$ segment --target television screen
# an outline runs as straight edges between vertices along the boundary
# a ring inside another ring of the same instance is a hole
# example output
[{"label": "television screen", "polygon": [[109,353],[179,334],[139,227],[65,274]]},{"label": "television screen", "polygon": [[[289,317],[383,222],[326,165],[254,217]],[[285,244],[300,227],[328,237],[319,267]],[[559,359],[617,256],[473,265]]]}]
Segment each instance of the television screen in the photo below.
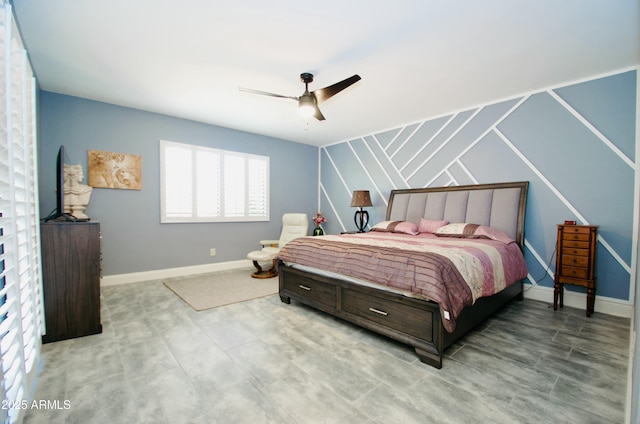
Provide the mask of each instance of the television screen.
[{"label": "television screen", "polygon": [[49,216],[45,218],[45,221],[54,220],[77,221],[72,215],[65,213],[64,206],[64,164],[68,162],[64,146],[60,145],[56,159],[56,208]]}]

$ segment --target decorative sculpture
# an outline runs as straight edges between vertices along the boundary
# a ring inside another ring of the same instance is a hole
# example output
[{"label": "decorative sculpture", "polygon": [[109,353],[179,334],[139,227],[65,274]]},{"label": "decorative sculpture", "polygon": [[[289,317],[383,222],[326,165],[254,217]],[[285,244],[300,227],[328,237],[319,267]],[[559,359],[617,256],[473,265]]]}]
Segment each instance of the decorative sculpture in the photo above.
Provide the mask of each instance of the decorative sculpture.
[{"label": "decorative sculpture", "polygon": [[84,212],[89,202],[92,191],[92,187],[82,184],[84,177],[83,169],[81,165],[70,165],[64,164],[64,212],[78,219],[86,220],[90,219]]}]

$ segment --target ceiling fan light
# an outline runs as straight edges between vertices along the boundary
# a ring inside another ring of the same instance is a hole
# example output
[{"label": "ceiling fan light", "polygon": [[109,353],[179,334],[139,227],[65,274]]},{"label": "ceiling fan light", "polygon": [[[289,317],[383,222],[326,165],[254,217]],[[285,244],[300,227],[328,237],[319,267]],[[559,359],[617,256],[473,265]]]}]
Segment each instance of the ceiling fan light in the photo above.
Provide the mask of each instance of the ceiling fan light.
[{"label": "ceiling fan light", "polygon": [[303,96],[299,100],[299,105],[298,112],[300,116],[306,117],[310,117],[314,115],[315,111],[315,104],[312,98]]}]

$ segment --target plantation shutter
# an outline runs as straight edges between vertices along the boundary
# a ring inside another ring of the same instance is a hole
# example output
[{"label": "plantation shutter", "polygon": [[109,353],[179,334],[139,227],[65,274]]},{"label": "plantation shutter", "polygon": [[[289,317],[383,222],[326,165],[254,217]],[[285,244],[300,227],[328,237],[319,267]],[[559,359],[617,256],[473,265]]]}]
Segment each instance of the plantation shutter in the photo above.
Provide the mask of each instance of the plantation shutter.
[{"label": "plantation shutter", "polygon": [[165,141],[160,141],[161,172],[161,222],[198,222],[269,221],[269,157]]},{"label": "plantation shutter", "polygon": [[268,181],[268,162],[262,159],[250,158],[248,162],[248,178],[250,182],[249,184],[248,201],[248,212],[249,216],[263,216],[268,214],[268,190],[269,186]]},{"label": "plantation shutter", "polygon": [[224,213],[226,217],[241,217],[245,214],[246,194],[246,164],[243,156],[225,153],[223,163],[224,169],[223,176],[224,180],[223,184],[224,190]]},{"label": "plantation shutter", "polygon": [[[41,338],[44,326],[40,257],[39,226],[35,129],[35,81],[27,55],[12,15],[11,5],[3,4],[0,10],[0,78],[3,88],[0,92],[0,344],[1,386],[5,406],[17,405],[28,400],[40,354]],[[4,422],[18,422],[21,418],[22,408],[3,408],[0,413]]]}]

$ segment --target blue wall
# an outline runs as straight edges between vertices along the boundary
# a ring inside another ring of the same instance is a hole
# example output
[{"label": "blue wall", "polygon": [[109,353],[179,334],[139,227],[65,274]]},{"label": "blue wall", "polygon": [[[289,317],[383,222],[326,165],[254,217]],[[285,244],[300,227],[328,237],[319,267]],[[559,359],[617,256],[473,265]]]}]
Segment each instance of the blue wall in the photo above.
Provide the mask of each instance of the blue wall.
[{"label": "blue wall", "polygon": [[[282,214],[286,212],[305,212],[310,218],[316,212],[317,202],[318,148],[310,146],[118,106],[42,91],[40,95],[40,128],[39,165],[40,213],[45,218],[55,207],[55,159],[59,145],[64,144],[71,164],[81,164],[85,171],[85,185],[87,181],[87,150],[100,150],[142,155],[143,188],[139,191],[94,188],[86,213],[92,220],[101,222],[103,257],[103,275],[113,275],[244,259],[249,251],[259,249],[259,240],[277,238],[280,234]],[[269,156],[270,160],[271,222],[160,224],[159,139]],[[216,248],[216,257],[209,256],[209,249]]]},{"label": "blue wall", "polygon": [[552,275],[544,272],[551,261],[551,273],[555,267],[554,255],[557,225],[565,220],[575,220],[579,223],[599,226],[597,265],[598,295],[625,300],[630,300],[630,276],[634,206],[636,92],[637,76],[635,70],[481,106],[324,147],[321,151],[321,208],[329,221],[323,226],[329,234],[356,228],[353,222],[354,209],[349,207],[352,189],[370,189],[374,207],[369,209],[371,225],[385,218],[388,197],[391,189],[527,180],[530,184],[526,215],[525,254],[531,282],[538,280],[541,286],[553,287]]}]

